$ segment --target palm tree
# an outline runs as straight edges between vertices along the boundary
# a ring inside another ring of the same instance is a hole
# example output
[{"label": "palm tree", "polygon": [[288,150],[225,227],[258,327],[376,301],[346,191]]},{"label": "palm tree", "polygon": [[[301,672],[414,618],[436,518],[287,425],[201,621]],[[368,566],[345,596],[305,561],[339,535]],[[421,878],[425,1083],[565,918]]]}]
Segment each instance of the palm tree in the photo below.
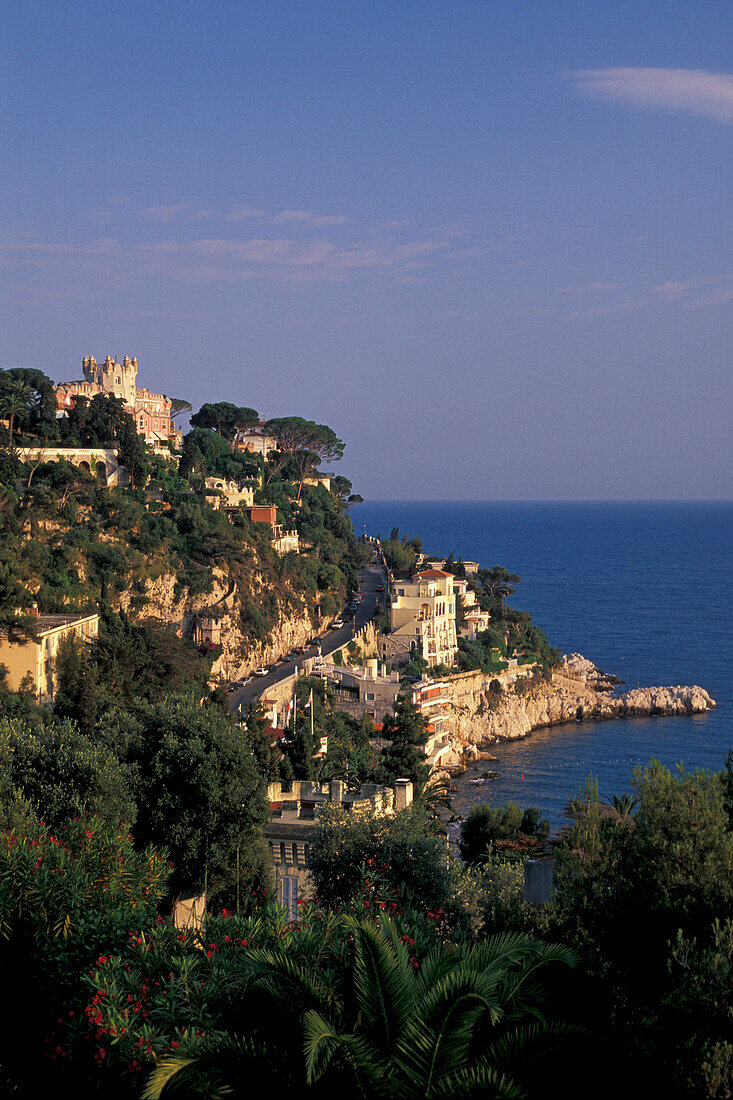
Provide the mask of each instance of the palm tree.
[{"label": "palm tree", "polygon": [[13,431],[15,418],[30,408],[36,398],[36,391],[22,379],[13,378],[8,380],[0,397],[0,413],[8,419],[9,447],[13,446]]},{"label": "palm tree", "polygon": [[536,1013],[540,990],[535,978],[536,971],[553,962],[574,963],[572,952],[516,934],[502,935],[455,955],[436,949],[417,970],[411,960],[408,946],[388,921],[383,932],[366,923],[356,927],[351,997],[354,1001],[348,1028],[313,1009],[305,1013],[304,1030],[307,1079],[312,1084],[324,1079],[332,1066],[344,1072],[363,1097],[393,1097],[522,1096],[522,1090],[515,1074],[520,1065],[553,1045],[567,1029],[546,1024]]},{"label": "palm tree", "polygon": [[[516,933],[497,936],[480,945],[450,951],[438,946],[418,967],[411,955],[411,942],[386,918],[380,926],[350,917],[333,917],[334,924],[314,938],[309,951],[294,953],[291,940],[276,950],[253,950],[249,992],[258,991],[281,1010],[280,1036],[302,1032],[305,1081],[314,1095],[332,1096],[336,1088],[373,1100],[390,1098],[517,1097],[523,1095],[518,1073],[526,1073],[528,1063],[566,1042],[573,1029],[543,1020],[541,972],[551,964],[575,965],[575,956],[566,948],[542,943]],[[251,1052],[239,1037],[211,1036],[198,1048],[161,1062],[149,1079],[144,1098],[158,1100],[170,1082],[194,1083],[210,1096],[210,1082],[220,1083],[226,1066],[224,1087],[241,1096],[252,1068]],[[328,941],[340,927],[351,942],[350,956],[337,980],[328,961]]]},{"label": "palm tree", "polygon": [[626,793],[620,796],[615,794],[603,801],[612,807],[620,822],[626,822],[630,821],[634,811],[639,804],[639,797]]}]

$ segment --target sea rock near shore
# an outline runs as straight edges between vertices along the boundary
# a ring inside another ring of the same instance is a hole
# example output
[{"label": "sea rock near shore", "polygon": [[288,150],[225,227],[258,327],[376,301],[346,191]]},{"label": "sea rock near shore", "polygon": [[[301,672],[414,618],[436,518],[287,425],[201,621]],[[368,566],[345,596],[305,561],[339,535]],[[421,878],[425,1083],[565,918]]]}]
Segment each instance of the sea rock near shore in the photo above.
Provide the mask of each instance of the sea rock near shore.
[{"label": "sea rock near shore", "polygon": [[619,696],[610,695],[607,688],[597,690],[587,684],[584,678],[572,678],[562,669],[549,683],[542,679],[534,679],[522,695],[508,689],[498,696],[479,695],[454,702],[451,714],[451,738],[456,751],[463,751],[467,758],[477,758],[476,747],[498,741],[525,737],[534,730],[580,720],[604,720],[622,717],[657,715],[688,715],[703,712],[716,706],[708,692],[698,686],[651,687],[635,689]]},{"label": "sea rock near shore", "polygon": [[707,691],[700,687],[692,686],[658,687],[639,688],[625,693],[615,700],[620,705],[619,714],[624,716],[645,715],[679,715],[700,713],[717,706]]},{"label": "sea rock near shore", "polygon": [[612,691],[615,686],[624,683],[619,678],[612,674],[605,673],[581,654],[574,653],[569,655],[563,655],[562,662],[562,671],[570,677],[584,680],[587,685],[597,691]]}]

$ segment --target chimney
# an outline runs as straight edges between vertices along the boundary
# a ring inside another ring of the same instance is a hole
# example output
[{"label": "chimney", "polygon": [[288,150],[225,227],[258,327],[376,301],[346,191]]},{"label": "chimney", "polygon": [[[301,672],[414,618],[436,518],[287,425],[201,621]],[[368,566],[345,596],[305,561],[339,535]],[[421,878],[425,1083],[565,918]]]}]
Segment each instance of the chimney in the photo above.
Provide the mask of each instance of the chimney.
[{"label": "chimney", "polygon": [[395,810],[399,811],[407,808],[413,802],[413,785],[411,780],[402,778],[396,780],[395,787]]},{"label": "chimney", "polygon": [[331,780],[329,786],[329,801],[341,804],[344,796],[345,784],[342,780]]}]

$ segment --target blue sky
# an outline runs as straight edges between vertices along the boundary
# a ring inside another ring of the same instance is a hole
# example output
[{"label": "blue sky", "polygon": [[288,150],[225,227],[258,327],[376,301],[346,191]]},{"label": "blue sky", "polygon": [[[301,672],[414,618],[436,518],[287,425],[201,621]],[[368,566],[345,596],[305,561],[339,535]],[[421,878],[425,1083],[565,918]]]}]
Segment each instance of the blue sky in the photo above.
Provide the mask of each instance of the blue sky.
[{"label": "blue sky", "polygon": [[266,417],[293,413],[329,423],[348,443],[342,468],[366,498],[590,499],[730,497],[730,323],[733,298],[730,209],[733,120],[733,5],[705,2],[406,2],[80,3],[9,2],[0,12],[0,180],[0,365],[39,367],[56,379],[78,377],[83,355],[137,355],[142,384],[192,401],[227,399],[256,407]]}]

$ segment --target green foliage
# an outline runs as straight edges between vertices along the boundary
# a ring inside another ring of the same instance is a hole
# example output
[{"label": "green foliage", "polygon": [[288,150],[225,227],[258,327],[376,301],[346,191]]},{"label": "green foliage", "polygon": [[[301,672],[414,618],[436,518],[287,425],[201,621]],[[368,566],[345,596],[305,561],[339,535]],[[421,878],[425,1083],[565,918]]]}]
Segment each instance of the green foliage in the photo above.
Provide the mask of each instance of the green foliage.
[{"label": "green foliage", "polygon": [[245,721],[246,729],[250,739],[255,760],[260,775],[266,783],[275,780],[279,777],[280,769],[281,752],[278,748],[273,746],[269,720],[266,716],[259,698],[253,696],[247,703],[245,714]]},{"label": "green foliage", "polygon": [[461,858],[468,863],[483,863],[497,856],[505,859],[513,854],[521,858],[543,852],[549,833],[549,822],[536,807],[530,807],[523,811],[518,804],[514,803],[493,807],[484,802],[472,806],[461,830],[460,844]]},{"label": "green foliage", "polygon": [[[592,983],[588,998],[589,1008],[612,1020],[619,1075],[634,1074],[643,1090],[652,1084],[673,1096],[679,1094],[676,1068],[680,1054],[673,1031],[667,1031],[668,1007],[677,995],[682,954],[670,965],[668,944],[695,941],[694,952],[704,970],[703,956],[716,948],[711,933],[715,920],[733,919],[733,836],[729,828],[724,777],[703,772],[673,774],[654,760],[646,768],[635,771],[633,788],[639,804],[633,815],[622,815],[599,802],[597,785],[590,783],[568,807],[572,820],[557,850],[557,888],[555,930],[580,948]],[[698,1053],[709,1042],[712,1061],[726,1056],[719,1046],[720,1023],[713,1020],[707,1033],[704,1016],[693,1042]]]},{"label": "green foliage", "polygon": [[282,471],[290,464],[293,470],[293,479],[298,485],[297,499],[300,500],[304,480],[308,477],[313,477],[322,461],[336,461],[342,458],[345,445],[328,426],[309,421],[297,416],[270,419],[265,426],[266,433],[275,437],[277,441],[277,452],[269,459],[270,474]]},{"label": "green foliage", "polygon": [[401,694],[396,700],[393,714],[386,719],[383,725],[382,737],[391,743],[382,751],[382,762],[384,770],[392,783],[398,778],[408,778],[420,787],[428,779],[429,767],[425,761],[425,748],[428,736],[427,721],[417,705],[412,700],[409,694]]},{"label": "green foliage", "polygon": [[389,539],[382,541],[381,545],[387,565],[391,570],[413,575],[417,568],[417,562],[423,547],[422,540],[417,537],[405,535],[400,538],[399,530],[395,527],[392,531]]},{"label": "green foliage", "polygon": [[249,736],[216,707],[201,707],[194,697],[168,696],[153,703],[133,707],[134,727],[130,732],[129,761],[135,766],[138,812],[135,833],[138,842],[163,847],[170,853],[173,865],[171,885],[174,892],[199,893],[208,874],[209,895],[227,897],[233,886],[236,848],[240,846],[240,872],[249,890],[260,883],[265,868],[260,829],[266,818],[263,781],[257,769]]},{"label": "green foliage", "polygon": [[264,1080],[280,1095],[446,1096],[473,1095],[519,1095],[555,1047],[565,1047],[569,1029],[548,1021],[547,992],[576,960],[567,950],[520,936],[499,936],[482,945],[444,945],[436,928],[428,929],[413,915],[376,921],[330,914],[318,907],[305,907],[289,928],[279,907],[267,904],[248,917],[208,918],[202,933],[175,930],[164,922],[130,939],[123,949],[103,954],[89,973],[87,1002],[83,1018],[60,1028],[61,1049],[73,1068],[84,1068],[78,1082],[93,1081],[119,1095],[139,1096],[146,1073],[145,1098],[180,1092],[184,1096],[248,1095],[254,1081]]},{"label": "green foliage", "polygon": [[[4,987],[13,994],[3,998],[0,1016],[3,1034],[2,1061],[5,1083],[12,1082],[12,1095],[42,1096],[58,1090],[59,1069],[67,1064],[68,1050],[59,1044],[63,1024],[78,1026],[88,995],[87,972],[102,952],[122,951],[132,930],[154,924],[157,905],[165,891],[167,869],[164,857],[153,851],[136,852],[125,828],[106,825],[97,817],[78,819],[51,833],[47,827],[31,821],[22,831],[0,834],[0,966]],[[79,1094],[88,1092],[89,1070],[82,1062],[86,1085]]]},{"label": "green foliage", "polygon": [[205,403],[190,419],[191,425],[196,428],[209,429],[216,431],[223,439],[233,439],[237,431],[252,427],[258,424],[259,420],[258,414],[253,408],[237,406],[229,402]]},{"label": "green foliage", "polygon": [[81,733],[76,725],[68,720],[30,724],[26,719],[0,719],[0,824],[11,822],[19,796],[49,825],[57,828],[75,814],[97,813],[100,820],[111,824],[134,821],[135,811],[129,772],[112,748],[95,738]]},{"label": "green foliage", "polygon": [[731,1029],[733,1014],[733,919],[715,920],[710,931],[697,938],[686,936],[679,930],[671,948],[668,961],[670,990],[664,998],[657,1019],[646,1021],[656,1045],[665,1051],[670,1063],[670,1078],[683,1085],[685,1094],[691,1097],[723,1099],[730,1096],[733,1080],[733,1041]]},{"label": "green foliage", "polygon": [[102,703],[111,706],[130,706],[141,700],[156,701],[162,692],[194,691],[205,694],[212,656],[202,657],[192,643],[152,623],[135,623],[126,616],[107,613],[100,621],[98,640],[91,648],[91,660],[98,670]]},{"label": "green foliage", "polygon": [[319,901],[328,908],[339,908],[360,902],[364,869],[370,862],[385,869],[385,882],[404,906],[426,912],[440,910],[454,929],[467,929],[472,918],[461,897],[462,869],[448,854],[445,837],[436,835],[431,815],[417,805],[389,817],[364,813],[354,816],[331,803],[321,811],[311,844],[308,864]]}]

